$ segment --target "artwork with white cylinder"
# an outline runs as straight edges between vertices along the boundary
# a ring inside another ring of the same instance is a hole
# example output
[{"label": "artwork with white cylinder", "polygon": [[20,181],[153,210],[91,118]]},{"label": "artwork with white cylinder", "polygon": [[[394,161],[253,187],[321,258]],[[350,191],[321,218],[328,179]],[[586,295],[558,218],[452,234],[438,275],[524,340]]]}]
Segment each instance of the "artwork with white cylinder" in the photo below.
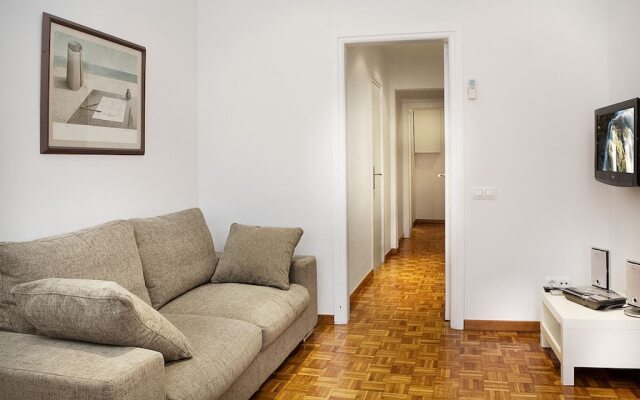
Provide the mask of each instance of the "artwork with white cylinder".
[{"label": "artwork with white cylinder", "polygon": [[84,154],[120,154],[143,155],[145,151],[144,126],[145,69],[146,51],[144,47],[52,15],[43,13],[41,117],[40,153]]},{"label": "artwork with white cylinder", "polygon": [[444,108],[421,108],[414,110],[413,132],[414,134],[414,153],[440,153],[442,150],[442,144],[444,133]]}]

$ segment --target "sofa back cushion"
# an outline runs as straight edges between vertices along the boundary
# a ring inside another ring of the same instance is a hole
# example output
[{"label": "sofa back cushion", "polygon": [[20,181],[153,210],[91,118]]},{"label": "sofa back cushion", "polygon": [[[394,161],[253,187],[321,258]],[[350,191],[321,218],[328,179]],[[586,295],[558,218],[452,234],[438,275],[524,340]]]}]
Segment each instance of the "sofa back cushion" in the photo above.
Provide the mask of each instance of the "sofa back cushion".
[{"label": "sofa back cushion", "polygon": [[192,289],[210,280],[216,267],[217,259],[211,234],[200,209],[190,209],[175,213],[151,218],[132,220],[136,239],[142,263],[146,285],[154,308],[158,309],[171,300]]},{"label": "sofa back cushion", "polygon": [[11,292],[15,285],[46,278],[92,279],[114,281],[149,304],[151,303],[144,281],[141,262],[131,222],[118,220],[94,227],[58,236],[20,243],[0,243],[0,330],[22,333],[35,333],[35,328],[18,313],[14,296]]}]

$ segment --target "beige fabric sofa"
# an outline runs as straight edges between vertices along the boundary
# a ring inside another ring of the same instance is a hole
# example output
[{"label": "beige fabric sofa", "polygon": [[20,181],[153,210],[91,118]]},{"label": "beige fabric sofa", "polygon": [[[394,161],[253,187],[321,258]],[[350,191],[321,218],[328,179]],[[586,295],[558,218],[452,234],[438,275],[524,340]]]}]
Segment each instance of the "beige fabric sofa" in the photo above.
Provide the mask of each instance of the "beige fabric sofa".
[{"label": "beige fabric sofa", "polygon": [[[137,246],[131,221],[117,221],[67,235],[26,243],[0,243],[0,399],[125,399],[138,400],[155,399],[248,399],[285,359],[313,330],[317,321],[316,262],[313,256],[295,256],[290,271],[291,288],[287,290],[237,283],[202,283],[180,294],[157,310],[184,334],[193,348],[193,358],[165,363],[160,353],[140,348],[111,346],[49,338],[32,331],[25,322],[14,316],[15,304],[10,294],[12,286],[27,281],[51,277],[114,280],[149,303],[148,293],[136,283],[142,271],[140,259],[132,256],[132,246]],[[172,238],[178,242],[184,238]]]}]

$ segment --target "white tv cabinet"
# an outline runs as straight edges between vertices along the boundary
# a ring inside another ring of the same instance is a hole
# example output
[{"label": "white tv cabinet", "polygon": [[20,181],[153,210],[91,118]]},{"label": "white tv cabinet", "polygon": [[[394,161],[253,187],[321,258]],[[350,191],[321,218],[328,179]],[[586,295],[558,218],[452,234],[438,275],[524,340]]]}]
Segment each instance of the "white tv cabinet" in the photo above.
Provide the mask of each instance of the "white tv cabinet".
[{"label": "white tv cabinet", "polygon": [[561,379],[563,385],[574,385],[574,367],[611,368],[619,368],[640,369],[640,318],[627,317],[621,309],[606,311],[596,311],[567,300],[564,296],[556,296],[543,292],[540,330],[541,346],[547,348],[551,347],[561,364]]}]

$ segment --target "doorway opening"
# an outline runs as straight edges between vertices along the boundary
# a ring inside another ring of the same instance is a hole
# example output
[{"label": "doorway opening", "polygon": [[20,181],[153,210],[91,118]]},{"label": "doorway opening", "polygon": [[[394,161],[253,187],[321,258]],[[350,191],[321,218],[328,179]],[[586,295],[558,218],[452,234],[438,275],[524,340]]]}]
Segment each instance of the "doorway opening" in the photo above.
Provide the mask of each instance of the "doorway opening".
[{"label": "doorway opening", "polygon": [[398,154],[399,189],[404,191],[401,195],[402,203],[398,205],[399,234],[408,239],[412,225],[430,223],[444,223],[446,218],[445,205],[445,175],[446,153],[444,135],[445,110],[444,101],[444,89],[410,89],[408,90],[396,90],[396,108],[398,115],[396,122],[397,141],[401,148]]},{"label": "doorway opening", "polygon": [[[446,287],[445,318],[450,319],[452,328],[461,329],[463,323],[462,302],[462,245],[462,207],[452,213],[453,206],[461,201],[462,144],[453,139],[459,135],[460,85],[451,85],[452,77],[458,75],[459,64],[453,50],[454,32],[395,36],[389,40],[379,37],[339,38],[339,58],[345,67],[340,77],[342,91],[340,113],[344,124],[337,137],[344,139],[345,155],[344,169],[346,200],[344,220],[337,219],[337,231],[344,221],[345,248],[336,251],[336,323],[348,322],[349,298],[384,260],[397,249],[402,239],[409,236],[413,223],[447,223],[445,231],[445,283]],[[451,252],[452,232],[456,232],[454,252]]]}]

